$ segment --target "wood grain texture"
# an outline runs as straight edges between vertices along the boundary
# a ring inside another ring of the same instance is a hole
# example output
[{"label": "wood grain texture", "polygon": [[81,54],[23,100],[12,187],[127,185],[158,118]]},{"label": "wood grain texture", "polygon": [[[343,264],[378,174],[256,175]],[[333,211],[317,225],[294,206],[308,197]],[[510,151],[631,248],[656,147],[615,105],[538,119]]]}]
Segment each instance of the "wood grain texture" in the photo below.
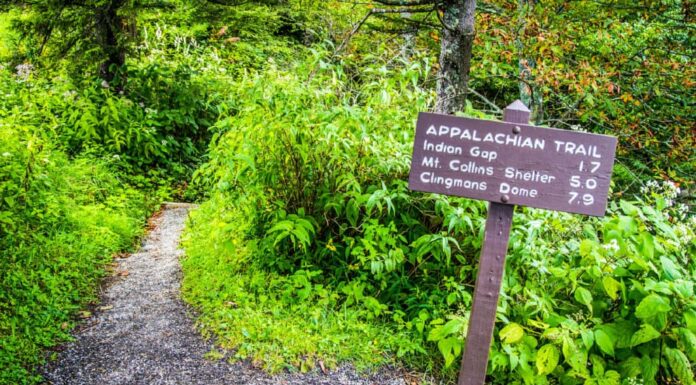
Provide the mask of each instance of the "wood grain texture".
[{"label": "wood grain texture", "polygon": [[[490,348],[496,316],[497,305],[504,271],[505,261],[514,209],[514,205],[510,205],[491,202],[489,208],[474,295],[474,300],[467,335],[466,346],[461,365],[458,382],[459,385],[483,385],[485,381]],[[504,112],[504,119],[509,122],[516,123],[528,123],[530,112],[521,102],[517,101],[506,108]]]}]

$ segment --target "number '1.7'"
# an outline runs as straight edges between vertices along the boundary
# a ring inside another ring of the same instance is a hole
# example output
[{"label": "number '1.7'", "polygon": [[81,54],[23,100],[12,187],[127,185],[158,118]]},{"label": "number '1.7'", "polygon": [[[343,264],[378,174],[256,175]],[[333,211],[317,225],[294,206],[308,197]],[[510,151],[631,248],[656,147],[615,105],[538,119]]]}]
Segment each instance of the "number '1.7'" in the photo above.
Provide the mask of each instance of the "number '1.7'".
[{"label": "number '1.7'", "polygon": [[[595,161],[591,161],[590,164],[591,164],[591,168],[590,172],[593,173],[594,173],[600,168],[601,164],[601,162]],[[582,161],[580,162],[579,171],[586,171],[584,167],[584,161]]]}]

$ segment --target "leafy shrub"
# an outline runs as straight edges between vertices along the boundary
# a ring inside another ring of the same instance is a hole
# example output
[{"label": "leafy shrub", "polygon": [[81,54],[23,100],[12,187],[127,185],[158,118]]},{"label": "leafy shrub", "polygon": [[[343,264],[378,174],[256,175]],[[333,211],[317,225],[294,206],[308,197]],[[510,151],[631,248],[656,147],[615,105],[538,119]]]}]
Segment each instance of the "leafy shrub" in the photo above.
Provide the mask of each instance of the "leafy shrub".
[{"label": "leafy shrub", "polygon": [[[4,115],[18,124],[42,128],[42,136],[58,143],[72,156],[86,151],[103,156],[113,155],[123,160],[122,165],[128,171],[172,167],[177,164],[192,167],[200,155],[200,150],[207,142],[207,122],[211,117],[205,106],[207,89],[194,81],[188,68],[155,67],[131,70],[126,94],[121,95],[112,91],[112,86],[98,79],[87,80],[84,85],[76,86],[69,81],[47,81],[41,78],[18,81],[17,77],[5,72],[2,87],[13,96],[3,102]],[[177,83],[171,82],[172,78],[177,78]],[[188,102],[199,99],[200,103]]]},{"label": "leafy shrub", "polygon": [[31,127],[0,117],[0,241],[0,384],[34,384],[41,380],[34,374],[34,367],[43,361],[44,350],[70,338],[69,331],[75,323],[74,316],[77,310],[96,299],[96,285],[105,272],[104,268],[114,252],[130,249],[140,234],[149,203],[143,195],[124,184],[104,160],[82,157],[71,160]]},{"label": "leafy shrub", "polygon": [[[241,80],[234,89],[230,116],[216,122],[209,162],[198,169],[198,181],[213,191],[194,218],[188,231],[185,289],[187,299],[203,310],[202,324],[219,337],[222,345],[275,369],[288,365],[303,368],[302,357],[337,357],[365,362],[361,352],[345,357],[336,346],[318,342],[310,346],[284,332],[301,326],[311,330],[318,318],[306,314],[342,314],[360,324],[383,327],[391,337],[371,344],[392,360],[396,357],[424,369],[451,376],[463,348],[486,212],[483,202],[407,191],[406,179],[410,158],[413,120],[418,110],[426,110],[431,96],[422,89],[429,73],[427,61],[381,63],[379,57],[355,58],[334,66],[317,51],[305,65],[282,71],[272,67],[266,73]],[[618,384],[640,378],[647,384],[670,381],[692,382],[694,293],[694,226],[660,194],[653,193],[648,201],[614,200],[605,219],[593,219],[556,212],[519,208],[515,218],[508,261],[489,373],[491,384]],[[330,325],[320,341],[345,336],[343,343],[357,348],[373,340]],[[253,306],[272,316],[259,323]]]}]

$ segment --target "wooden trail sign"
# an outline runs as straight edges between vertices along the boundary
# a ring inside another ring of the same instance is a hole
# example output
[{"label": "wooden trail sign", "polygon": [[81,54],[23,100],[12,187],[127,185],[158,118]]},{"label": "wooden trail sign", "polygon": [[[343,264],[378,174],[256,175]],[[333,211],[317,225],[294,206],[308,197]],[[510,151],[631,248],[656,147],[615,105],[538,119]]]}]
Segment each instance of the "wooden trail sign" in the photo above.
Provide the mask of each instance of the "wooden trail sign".
[{"label": "wooden trail sign", "polygon": [[617,141],[616,137],[532,126],[528,124],[530,112],[522,102],[516,101],[504,110],[504,122],[473,119],[428,113],[421,113],[418,118],[411,169],[409,177],[409,188],[413,190],[446,194],[490,201],[465,349],[458,381],[458,385],[479,385],[484,384],[514,207],[520,205],[597,216],[604,216]]}]

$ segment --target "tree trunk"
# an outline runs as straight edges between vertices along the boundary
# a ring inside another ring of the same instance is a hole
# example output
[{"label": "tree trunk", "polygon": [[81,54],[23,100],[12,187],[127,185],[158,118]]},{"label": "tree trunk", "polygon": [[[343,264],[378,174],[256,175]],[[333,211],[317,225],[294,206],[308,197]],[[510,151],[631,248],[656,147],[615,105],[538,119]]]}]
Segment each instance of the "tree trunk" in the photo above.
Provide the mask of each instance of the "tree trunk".
[{"label": "tree trunk", "polygon": [[443,26],[441,40],[441,49],[439,61],[440,68],[437,86],[437,98],[435,112],[450,114],[465,109],[473,43],[475,35],[475,18],[476,0],[444,0],[441,4]]},{"label": "tree trunk", "polygon": [[124,65],[126,56],[125,50],[120,41],[121,29],[123,25],[122,17],[118,13],[119,9],[123,6],[124,0],[112,0],[103,7],[99,8],[96,13],[99,44],[104,52],[105,56],[105,60],[100,65],[100,76],[108,82],[113,81],[118,69]]}]

